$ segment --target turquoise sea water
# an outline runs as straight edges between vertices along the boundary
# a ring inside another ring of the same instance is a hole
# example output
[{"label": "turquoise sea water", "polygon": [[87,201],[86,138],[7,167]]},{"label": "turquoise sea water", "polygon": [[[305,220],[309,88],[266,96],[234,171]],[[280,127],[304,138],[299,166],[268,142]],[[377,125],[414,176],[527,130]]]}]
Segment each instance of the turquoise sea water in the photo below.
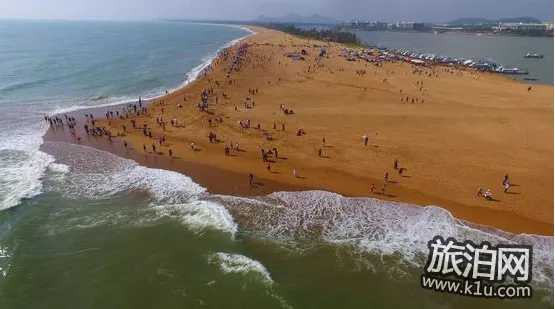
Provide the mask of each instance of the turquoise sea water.
[{"label": "turquoise sea water", "polygon": [[[238,27],[157,22],[0,21],[0,308],[376,308],[547,308],[553,305],[553,238],[528,235],[512,235],[499,231],[478,230],[464,225],[441,208],[389,203],[367,198],[346,198],[326,191],[281,192],[261,197],[240,197],[211,195],[185,175],[140,166],[136,163],[89,147],[43,141],[42,136],[46,129],[42,115],[157,96],[192,79],[221,47],[250,33]],[[532,244],[534,248],[534,299],[517,301],[488,300],[443,294],[422,289],[419,280],[427,254],[427,243],[435,234],[479,241]]]}]

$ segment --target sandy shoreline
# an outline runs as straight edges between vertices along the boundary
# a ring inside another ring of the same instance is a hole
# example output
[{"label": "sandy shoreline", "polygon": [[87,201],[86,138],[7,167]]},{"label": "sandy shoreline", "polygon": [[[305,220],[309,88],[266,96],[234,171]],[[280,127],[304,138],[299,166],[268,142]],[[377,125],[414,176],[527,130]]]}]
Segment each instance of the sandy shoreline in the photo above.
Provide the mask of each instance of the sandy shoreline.
[{"label": "sandy shoreline", "polygon": [[[213,193],[237,195],[264,195],[274,191],[292,191],[314,189],[336,192],[346,196],[365,196],[420,205],[436,205],[445,208],[458,218],[512,232],[553,235],[553,86],[537,86],[529,93],[526,85],[487,74],[438,70],[431,76],[415,73],[409,64],[387,63],[380,67],[360,62],[349,62],[338,56],[342,47],[335,43],[328,46],[329,59],[314,60],[322,43],[305,41],[274,31],[254,27],[256,35],[247,37],[231,48],[229,56],[215,60],[213,68],[206,76],[153,102],[148,109],[149,116],[131,116],[127,119],[103,120],[102,112],[95,116],[97,124],[110,128],[113,134],[122,133],[122,124],[127,128],[125,135],[107,143],[106,138],[87,136],[79,122],[76,134],[81,137],[80,143],[132,159],[143,165],[182,172]],[[249,43],[240,70],[226,73],[241,43]],[[260,157],[260,147],[265,149],[278,148],[280,158],[271,163],[271,173]],[[48,130],[44,140],[78,142],[68,131]],[[211,88],[215,91],[208,98],[208,112],[197,111],[201,90]],[[475,195],[479,186],[492,189],[497,202],[489,202]],[[369,190],[373,183],[379,192],[386,170],[391,175],[385,197]],[[164,135],[168,144],[157,148],[164,154],[143,153],[143,144],[150,153],[151,143],[159,146],[157,138]],[[283,57],[284,52],[300,52],[302,48],[309,52],[304,62]],[[511,194],[504,194],[501,183],[505,172],[516,185],[510,189]],[[224,146],[239,143],[241,151],[231,150],[230,156],[224,155]],[[401,175],[392,167],[395,157],[407,171]],[[216,134],[221,143],[209,143],[207,136],[210,130]],[[241,129],[236,122],[251,119],[251,128]],[[249,172],[263,185],[248,186]],[[280,104],[295,111],[295,115],[286,115],[280,111]],[[153,138],[144,137],[141,129],[146,122]],[[156,117],[164,117],[165,130],[156,123]],[[366,134],[371,138],[368,146],[364,146],[361,137]],[[123,148],[123,138],[127,141],[135,150]],[[200,151],[190,150],[190,141],[195,142]],[[419,103],[405,102],[404,97],[418,99]],[[180,123],[179,127],[169,124],[174,118]],[[250,88],[258,88],[258,94],[249,94]],[[131,119],[135,119],[138,129],[132,129]],[[305,135],[297,136],[296,131],[304,128]],[[174,159],[167,157],[170,146],[174,155]],[[262,137],[263,130],[272,138],[267,140]],[[365,75],[356,74],[356,70],[367,70]],[[322,157],[316,154],[323,149]]]}]

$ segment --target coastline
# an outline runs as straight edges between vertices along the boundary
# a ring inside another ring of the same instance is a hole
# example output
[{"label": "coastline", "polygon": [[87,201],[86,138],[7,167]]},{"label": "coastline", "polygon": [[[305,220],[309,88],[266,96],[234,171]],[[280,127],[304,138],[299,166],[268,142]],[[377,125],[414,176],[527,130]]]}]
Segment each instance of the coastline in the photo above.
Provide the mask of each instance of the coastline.
[{"label": "coastline", "polygon": [[[170,132],[164,133],[173,145],[176,155],[173,159],[165,155],[145,154],[140,150],[136,151],[124,148],[122,138],[114,138],[112,143],[101,137],[89,137],[83,130],[81,125],[77,126],[77,136],[87,137],[78,142],[67,130],[62,134],[51,129],[44,136],[44,141],[59,141],[77,143],[97,148],[136,161],[144,166],[173,170],[188,176],[212,193],[235,195],[264,195],[277,191],[296,191],[316,189],[339,193],[345,196],[367,196],[392,201],[423,205],[436,205],[445,208],[457,218],[479,224],[493,227],[516,233],[529,233],[545,235],[553,235],[553,222],[545,222],[518,213],[497,208],[471,205],[425,192],[415,188],[398,183],[406,180],[398,177],[386,197],[369,192],[369,183],[380,184],[379,176],[375,173],[370,176],[363,175],[328,166],[321,168],[317,165],[298,168],[302,178],[284,176],[291,167],[288,159],[282,162],[290,168],[279,169],[276,175],[264,173],[264,164],[252,162],[257,160],[255,155],[249,156],[257,151],[250,146],[245,156],[240,152],[233,156],[246,157],[241,162],[217,159],[223,156],[222,145],[216,149],[210,149],[212,145],[202,142],[197,142],[202,151],[196,154],[186,151],[190,139],[200,140],[209,129],[206,125],[206,115],[195,114],[194,108],[190,102],[198,100],[191,99],[190,92],[199,92],[206,84],[206,78],[200,77],[190,81],[167,95],[153,99],[148,107],[149,111],[157,106],[166,107],[175,113],[176,109],[161,101],[168,101],[173,105],[181,101],[181,97],[186,97],[186,113],[190,115],[196,126],[191,136],[171,136]],[[95,119],[99,119],[99,124],[108,127],[113,132],[121,131],[122,121],[116,119],[110,122],[101,120],[106,109],[113,109],[118,106],[94,108]],[[134,149],[141,149],[142,140],[140,129],[128,134],[125,138]],[[252,171],[255,175],[255,183],[258,178],[263,185],[249,187],[247,181],[248,173]],[[234,42],[229,49],[236,50],[237,45],[254,35],[250,34]],[[252,134],[246,139],[240,139],[242,145],[247,145],[256,138]],[[199,77],[205,69],[221,59],[213,59],[194,77]],[[150,127],[157,129],[152,125],[154,114],[149,117],[137,118],[148,122]],[[413,176],[411,166],[409,170],[408,179]],[[382,145],[374,145],[379,152]],[[309,142],[310,147],[314,149],[314,142]],[[312,160],[305,156],[299,160]],[[336,44],[330,44],[335,48],[341,48]],[[482,77],[494,80],[498,77]],[[226,132],[234,129],[226,126]],[[340,180],[330,183],[329,179]],[[205,127],[200,133],[198,127]],[[333,140],[331,146],[330,153],[334,147]],[[167,123],[170,117],[164,117]],[[252,97],[258,101],[257,95]],[[125,123],[130,127],[128,119]]]}]

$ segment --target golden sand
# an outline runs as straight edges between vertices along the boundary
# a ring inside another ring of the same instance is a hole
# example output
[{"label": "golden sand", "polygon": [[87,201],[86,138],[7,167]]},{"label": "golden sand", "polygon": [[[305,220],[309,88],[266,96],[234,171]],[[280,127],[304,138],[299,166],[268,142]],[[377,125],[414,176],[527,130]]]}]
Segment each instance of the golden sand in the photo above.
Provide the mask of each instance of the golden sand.
[{"label": "golden sand", "polygon": [[[131,116],[125,120],[98,121],[114,133],[122,133],[122,123],[128,128],[124,139],[137,150],[156,142],[159,136],[164,135],[168,144],[157,148],[167,157],[169,147],[180,160],[207,164],[238,173],[252,173],[258,178],[340,193],[349,196],[369,196],[380,199],[426,205],[438,205],[451,211],[456,217],[510,231],[553,235],[553,86],[533,85],[532,91],[527,91],[528,85],[491,74],[440,67],[415,74],[414,67],[406,63],[385,63],[380,67],[361,61],[347,61],[340,55],[345,46],[299,39],[274,30],[252,27],[257,34],[241,41],[250,45],[241,70],[226,74],[233,57],[216,61],[213,72],[149,105],[149,116]],[[280,158],[271,163],[270,173],[260,154],[260,148],[268,149],[277,148]],[[215,92],[208,98],[209,112],[198,111],[196,105],[201,102],[199,93],[206,88]],[[140,129],[132,129],[130,119],[135,119],[139,128],[146,122],[152,133],[153,139],[146,138]],[[299,52],[303,49],[308,52],[304,62],[284,57],[285,52]],[[491,189],[495,201],[488,201],[475,195],[479,187]],[[509,173],[512,186],[507,195],[503,191],[503,175]],[[316,61],[320,48],[314,45],[326,45],[329,57]],[[224,154],[224,146],[239,143],[240,152],[232,149],[230,157]],[[390,175],[386,195],[381,195],[385,171]],[[392,167],[395,158],[406,171],[401,175]],[[251,119],[251,129],[241,129],[238,121]],[[210,143],[208,137],[211,130],[222,143]],[[294,115],[285,115],[280,109],[281,104],[294,111]],[[165,131],[155,121],[160,115],[166,123]],[[189,144],[194,141],[200,151],[192,151]],[[370,137],[368,145],[364,146],[362,135]],[[181,126],[175,127],[169,123],[176,118]],[[248,94],[251,88],[258,88],[258,94]],[[245,108],[245,102],[254,103],[254,108]],[[301,136],[296,134],[301,127],[307,133]],[[358,70],[366,70],[366,75],[357,74]],[[271,140],[262,137],[266,131]],[[376,188],[375,193],[370,190],[373,183]],[[323,150],[322,157],[318,156],[319,148]]]}]

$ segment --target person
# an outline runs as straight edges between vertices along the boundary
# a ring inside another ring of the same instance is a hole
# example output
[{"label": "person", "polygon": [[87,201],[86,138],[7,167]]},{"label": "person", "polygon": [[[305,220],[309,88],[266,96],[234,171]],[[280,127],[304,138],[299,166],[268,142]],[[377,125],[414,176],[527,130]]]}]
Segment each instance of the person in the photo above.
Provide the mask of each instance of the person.
[{"label": "person", "polygon": [[386,183],[389,182],[389,174],[390,173],[386,172],[385,171],[384,180]]},{"label": "person", "polygon": [[320,148],[318,152],[318,156],[321,157],[322,157],[322,148]]},{"label": "person", "polygon": [[477,192],[477,196],[480,197],[484,196],[483,195],[483,191],[485,190],[481,187],[480,186]]},{"label": "person", "polygon": [[398,165],[399,161],[396,159],[394,159],[394,165],[393,166],[396,171],[398,169]]},{"label": "person", "polygon": [[504,185],[509,182],[509,175],[507,172],[504,176],[503,185]]},{"label": "person", "polygon": [[145,144],[143,144],[143,148],[145,153],[147,152],[147,149]]},{"label": "person", "polygon": [[293,173],[294,177],[297,177],[296,170],[296,168],[293,168]]},{"label": "person", "polygon": [[195,150],[195,143],[193,142],[191,142],[190,146],[192,150]]},{"label": "person", "polygon": [[124,141],[124,146],[126,149],[128,145],[126,141]]},{"label": "person", "polygon": [[172,157],[173,157],[173,152],[171,148],[167,151],[169,152],[169,156]]},{"label": "person", "polygon": [[508,182],[506,182],[504,186],[504,193],[508,193],[508,191],[510,187],[510,183]]},{"label": "person", "polygon": [[382,190],[382,195],[386,196],[384,195],[386,195],[387,183],[385,183],[382,185],[381,192]]},{"label": "person", "polygon": [[267,164],[267,168],[268,172],[270,172],[271,166],[269,161]]},{"label": "person", "polygon": [[249,186],[252,186],[253,180],[254,175],[251,173],[249,173]]},{"label": "person", "polygon": [[487,190],[484,196],[486,200],[490,201],[493,200],[492,193],[490,189],[487,189]]},{"label": "person", "polygon": [[367,135],[363,135],[364,143],[365,146],[367,146],[368,142],[369,139]]},{"label": "person", "polygon": [[374,184],[373,183],[370,189],[371,192],[374,192],[376,188]]}]

